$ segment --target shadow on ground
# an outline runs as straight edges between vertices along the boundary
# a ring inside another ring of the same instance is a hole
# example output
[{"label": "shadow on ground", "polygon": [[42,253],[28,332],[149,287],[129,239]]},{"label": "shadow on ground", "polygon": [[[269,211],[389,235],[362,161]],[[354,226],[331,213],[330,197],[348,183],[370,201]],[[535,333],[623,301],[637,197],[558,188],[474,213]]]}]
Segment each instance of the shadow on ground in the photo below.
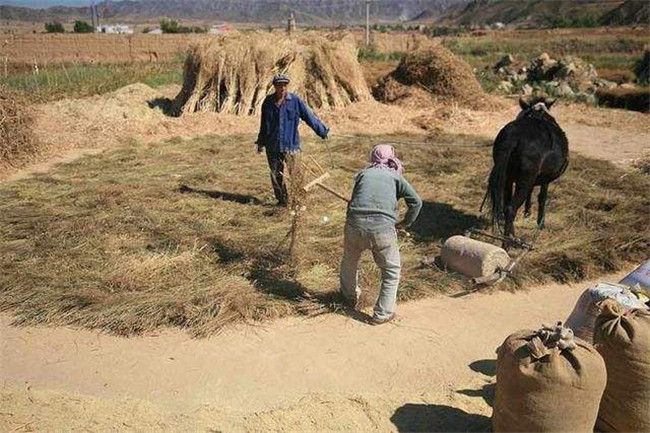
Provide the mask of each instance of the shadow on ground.
[{"label": "shadow on ground", "polygon": [[166,98],[156,98],[151,100],[147,101],[148,106],[152,109],[159,109],[167,116],[174,117],[178,117],[179,113],[174,110],[173,104],[173,100]]},{"label": "shadow on ground", "polygon": [[251,204],[258,205],[262,204],[262,201],[252,195],[232,193],[222,191],[214,190],[209,190],[197,189],[190,187],[186,185],[179,186],[179,193],[192,193],[201,194],[211,198],[234,202],[242,204]]},{"label": "shadow on ground", "polygon": [[470,369],[475,372],[481,373],[487,376],[492,376],[490,377],[496,376],[496,359],[484,359],[482,360],[478,360],[473,362],[469,364]]},{"label": "shadow on ground", "polygon": [[466,213],[455,208],[448,204],[424,200],[420,215],[410,230],[414,234],[417,241],[444,241],[450,236],[462,234],[468,229],[482,225],[483,220],[475,215]]},{"label": "shadow on ground", "polygon": [[[496,387],[495,383],[487,383],[479,389],[467,389],[457,390],[456,392],[460,394],[472,397],[480,397],[491,407],[493,407]],[[487,376],[494,377],[496,376],[496,360],[492,359],[481,359],[473,362],[469,364],[469,367],[472,371],[480,373]]]},{"label": "shadow on ground", "polygon": [[392,423],[396,426],[399,432],[486,432],[490,431],[490,418],[480,415],[468,413],[460,409],[443,405],[429,404],[406,404],[396,410],[391,419]]},{"label": "shadow on ground", "polygon": [[456,390],[457,393],[471,397],[481,397],[485,402],[485,403],[491,407],[493,407],[494,402],[496,385],[493,383],[489,383],[484,385],[483,385],[481,389],[470,389]]}]

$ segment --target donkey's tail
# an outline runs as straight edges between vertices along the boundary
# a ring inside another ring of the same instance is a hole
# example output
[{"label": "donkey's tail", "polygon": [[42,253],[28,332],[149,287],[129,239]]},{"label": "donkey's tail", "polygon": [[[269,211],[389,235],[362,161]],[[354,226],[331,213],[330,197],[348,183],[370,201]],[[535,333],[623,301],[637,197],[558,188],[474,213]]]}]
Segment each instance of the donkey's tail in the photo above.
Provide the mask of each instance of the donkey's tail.
[{"label": "donkey's tail", "polygon": [[494,165],[490,173],[488,181],[488,187],[481,206],[481,212],[485,204],[488,199],[491,205],[490,213],[492,226],[494,230],[498,229],[505,207],[504,198],[504,194],[507,178],[507,170],[511,154],[517,144],[516,142],[502,141],[497,140],[494,146]]}]

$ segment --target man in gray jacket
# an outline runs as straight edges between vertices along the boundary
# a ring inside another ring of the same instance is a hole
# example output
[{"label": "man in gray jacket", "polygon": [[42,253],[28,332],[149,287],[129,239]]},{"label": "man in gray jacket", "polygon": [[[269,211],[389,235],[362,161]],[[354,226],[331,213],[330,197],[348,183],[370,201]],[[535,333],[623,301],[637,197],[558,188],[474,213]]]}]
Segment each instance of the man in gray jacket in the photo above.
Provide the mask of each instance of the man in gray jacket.
[{"label": "man in gray jacket", "polygon": [[[375,262],[381,270],[381,286],[379,296],[375,305],[371,323],[377,325],[389,322],[395,317],[397,291],[400,279],[401,259],[398,245],[396,228],[406,228],[415,221],[422,207],[422,201],[410,184],[402,176],[402,164],[395,156],[393,147],[388,145],[377,145],[371,152],[371,164],[357,174],[351,200],[348,206],[344,240],[344,251],[340,273],[341,291],[348,305],[356,309],[361,293],[358,283],[358,264],[361,254],[366,250],[371,250]],[[409,207],[403,221],[397,225],[397,200],[403,197]]]}]

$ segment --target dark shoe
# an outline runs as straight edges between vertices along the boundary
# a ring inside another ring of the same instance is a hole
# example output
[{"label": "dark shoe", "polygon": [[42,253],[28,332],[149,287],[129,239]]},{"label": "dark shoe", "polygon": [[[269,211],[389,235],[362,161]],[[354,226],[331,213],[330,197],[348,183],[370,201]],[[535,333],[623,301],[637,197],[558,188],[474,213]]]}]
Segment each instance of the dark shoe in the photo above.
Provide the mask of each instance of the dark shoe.
[{"label": "dark shoe", "polygon": [[380,325],[385,324],[391,322],[396,318],[396,314],[394,313],[385,319],[380,319],[378,318],[373,316],[371,320],[370,319],[370,324],[375,325]]},{"label": "dark shoe", "polygon": [[276,206],[281,207],[287,207],[288,205],[287,201],[281,200],[279,200],[276,205]]}]

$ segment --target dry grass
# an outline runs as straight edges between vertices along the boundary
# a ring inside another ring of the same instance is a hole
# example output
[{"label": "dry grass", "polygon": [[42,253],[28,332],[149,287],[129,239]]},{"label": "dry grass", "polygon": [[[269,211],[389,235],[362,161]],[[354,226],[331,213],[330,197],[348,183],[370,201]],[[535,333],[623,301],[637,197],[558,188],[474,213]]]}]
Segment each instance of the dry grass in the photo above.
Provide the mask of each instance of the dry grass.
[{"label": "dry grass", "polygon": [[113,34],[109,35],[96,33],[92,34],[3,34],[2,53],[2,61],[6,56],[7,62],[10,66],[28,65],[32,67],[36,64],[41,69],[65,63],[104,64],[135,62],[159,62],[172,60],[183,53],[189,46],[203,40],[209,39],[210,35],[182,34],[150,35],[146,34],[121,35]]},{"label": "dry grass", "polygon": [[[14,315],[17,324],[66,324],[124,335],[143,333],[163,327],[181,327],[196,336],[211,335],[232,322],[266,320],[291,314],[308,314],[335,309],[345,205],[321,191],[306,197],[298,265],[288,266],[288,245],[283,241],[291,226],[289,210],[273,208],[265,158],[254,154],[249,135],[135,144],[97,156],[87,157],[38,177],[0,185],[0,309]],[[581,281],[647,258],[649,236],[647,220],[649,178],[638,173],[625,173],[611,164],[573,155],[567,174],[551,188],[546,231],[538,238],[538,248],[527,257],[515,278],[504,283],[501,288],[525,287],[548,281]],[[405,268],[399,297],[404,300],[452,292],[467,286],[459,277],[418,263],[423,256],[436,254],[443,239],[485,222],[477,213],[491,163],[490,148],[454,148],[432,145],[395,145],[406,166],[406,175],[426,202],[412,238],[402,245]],[[354,172],[359,169],[375,141],[365,137],[338,139],[329,144],[333,153],[332,184],[342,191],[350,190]],[[378,273],[367,256],[361,264],[365,305],[371,305],[378,283]],[[304,150],[328,166],[331,162],[323,143],[308,141]],[[530,238],[535,222],[517,219],[518,234]],[[469,139],[439,137],[435,143],[461,143]],[[407,141],[415,138],[395,135],[384,140]]]},{"label": "dry grass", "polygon": [[33,121],[33,117],[29,110],[28,104],[25,99],[1,86],[0,87],[0,171],[3,167],[11,167],[18,166],[33,158],[38,151],[38,147],[32,133]]},{"label": "dry grass", "polygon": [[265,97],[272,90],[271,79],[275,74],[284,73],[290,75],[292,81],[291,90],[303,97],[312,108],[338,108],[346,106],[353,102],[370,99],[370,94],[357,59],[357,50],[351,37],[333,34],[327,35],[308,32],[299,34],[295,37],[267,34],[262,37],[257,33],[225,37],[196,46],[189,50],[185,63],[183,88],[174,102],[174,111],[188,113],[199,111],[213,111],[243,115],[258,114]]},{"label": "dry grass", "polygon": [[621,69],[610,69],[604,68],[598,70],[598,75],[600,78],[620,84],[633,82],[635,79],[635,74],[631,70]]},{"label": "dry grass", "polygon": [[610,89],[600,88],[596,93],[597,100],[599,105],[611,108],[620,108],[642,112],[650,112],[650,87],[627,88],[616,88]]},{"label": "dry grass", "polygon": [[641,157],[634,160],[631,165],[642,173],[646,175],[650,175],[650,153],[646,154]]},{"label": "dry grass", "polygon": [[472,69],[466,62],[441,45],[435,45],[425,49],[407,54],[392,73],[381,80],[373,89],[373,95],[379,100],[385,102],[395,102],[415,98],[417,105],[421,105],[423,99],[430,98],[432,102],[453,103],[476,109],[484,109],[494,105],[494,101],[489,101],[480,84],[476,78]]}]

